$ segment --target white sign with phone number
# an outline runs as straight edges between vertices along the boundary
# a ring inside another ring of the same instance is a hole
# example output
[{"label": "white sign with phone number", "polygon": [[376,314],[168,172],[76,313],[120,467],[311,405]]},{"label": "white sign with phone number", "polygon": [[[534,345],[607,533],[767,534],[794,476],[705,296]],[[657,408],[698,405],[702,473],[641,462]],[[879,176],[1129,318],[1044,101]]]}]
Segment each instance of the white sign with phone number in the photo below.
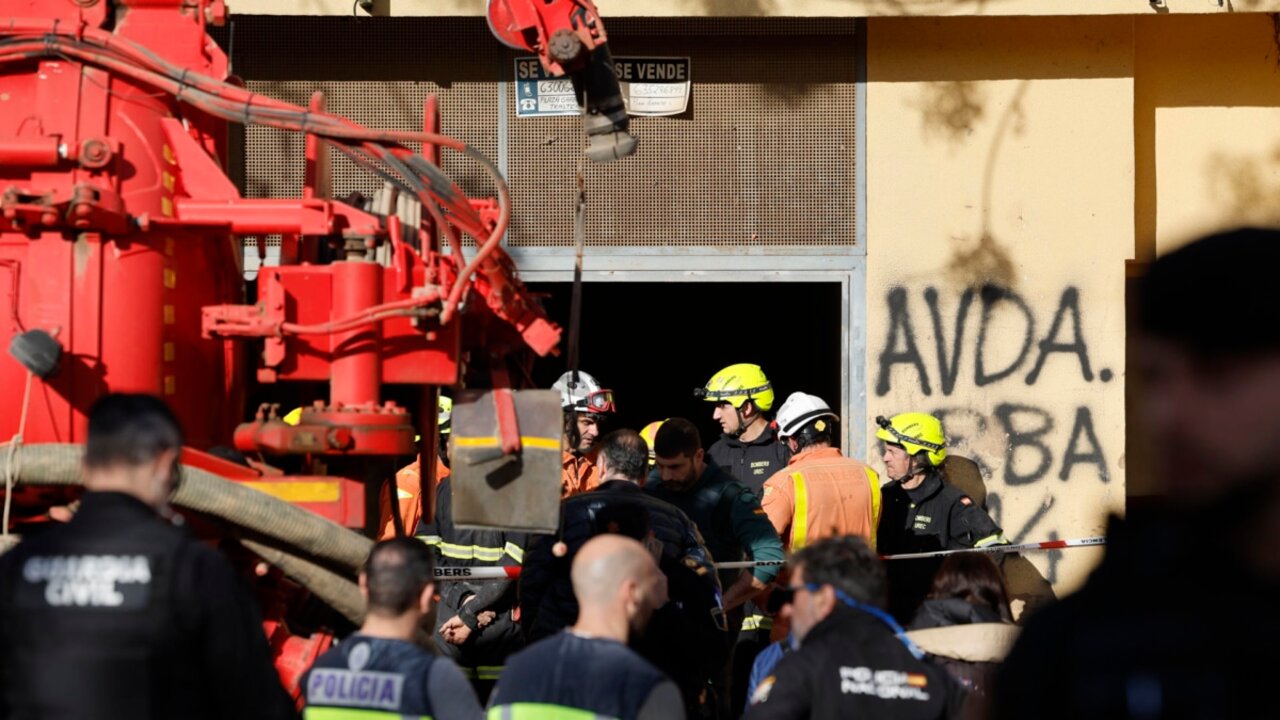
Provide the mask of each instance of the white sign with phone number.
[{"label": "white sign with phone number", "polygon": [[[689,58],[656,58],[614,57],[614,69],[618,78],[624,102],[630,115],[649,116],[679,115],[687,110],[691,89],[691,63]],[[515,60],[516,95],[516,115],[521,118],[577,115],[580,111],[571,81],[567,78],[555,78],[547,74],[536,57],[522,57]]]}]

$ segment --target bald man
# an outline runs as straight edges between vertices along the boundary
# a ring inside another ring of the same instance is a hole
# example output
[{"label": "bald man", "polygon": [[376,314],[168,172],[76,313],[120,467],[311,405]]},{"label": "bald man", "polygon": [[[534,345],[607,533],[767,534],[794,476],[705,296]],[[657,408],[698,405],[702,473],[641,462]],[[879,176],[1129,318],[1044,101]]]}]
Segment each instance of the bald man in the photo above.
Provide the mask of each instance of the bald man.
[{"label": "bald man", "polygon": [[608,534],[593,538],[583,545],[572,562],[571,581],[580,607],[577,623],[561,632],[536,643],[509,658],[492,698],[489,719],[496,720],[536,710],[546,717],[591,715],[629,720],[684,719],[685,713],[680,691],[673,682],[626,645],[630,638],[642,632],[654,610],[666,602],[666,580],[648,551],[639,542],[624,536]]}]

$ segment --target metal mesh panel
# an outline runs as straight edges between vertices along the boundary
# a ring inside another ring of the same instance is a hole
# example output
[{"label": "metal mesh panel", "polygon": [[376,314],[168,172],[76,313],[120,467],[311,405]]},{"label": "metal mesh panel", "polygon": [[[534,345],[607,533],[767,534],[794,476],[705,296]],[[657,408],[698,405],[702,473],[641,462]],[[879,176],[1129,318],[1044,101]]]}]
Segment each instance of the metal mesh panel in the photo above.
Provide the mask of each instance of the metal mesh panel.
[{"label": "metal mesh panel", "polygon": [[[852,21],[756,19],[616,19],[609,24],[614,55],[692,57],[693,88],[689,111],[678,117],[632,118],[632,130],[640,139],[640,153],[620,163],[585,166],[588,195],[588,244],[601,246],[724,245],[854,245],[854,50]],[[499,121],[497,81],[511,81],[513,55],[490,37],[483,19],[378,18],[378,19],[241,17],[221,41],[232,50],[233,68],[254,90],[302,104],[316,87],[326,90],[331,110],[372,126],[419,129],[423,98],[432,91],[440,96],[445,130],[498,160],[500,127],[507,126],[506,166],[516,208],[508,242],[522,246],[571,246],[572,218],[582,137],[577,118],[515,118],[514,83],[507,82],[507,117]],[[245,141],[245,192],[254,197],[298,194],[302,175],[302,138],[252,127]],[[377,181],[342,158],[333,159],[334,195],[377,188]],[[446,153],[445,168],[470,194],[491,194],[478,169]]]}]

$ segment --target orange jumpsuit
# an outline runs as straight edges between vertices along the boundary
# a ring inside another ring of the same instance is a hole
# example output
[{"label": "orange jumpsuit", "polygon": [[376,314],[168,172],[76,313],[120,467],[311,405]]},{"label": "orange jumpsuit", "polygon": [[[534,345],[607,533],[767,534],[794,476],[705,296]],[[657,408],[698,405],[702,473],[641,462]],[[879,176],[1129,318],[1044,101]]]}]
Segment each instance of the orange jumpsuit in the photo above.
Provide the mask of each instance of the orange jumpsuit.
[{"label": "orange jumpsuit", "polygon": [[[412,537],[416,531],[423,512],[420,463],[417,460],[396,472],[399,512],[406,535]],[[386,539],[395,537],[395,527],[392,519],[390,503],[386,493],[382,493],[379,501],[380,505],[381,528],[378,539]],[[450,471],[438,457],[436,463],[435,485],[437,486],[442,479],[450,475]],[[430,491],[434,493],[434,486]]]},{"label": "orange jumpsuit", "polygon": [[562,459],[562,499],[595,489],[600,483],[599,473],[596,463],[596,452],[590,452],[584,455],[577,455],[565,450]]}]

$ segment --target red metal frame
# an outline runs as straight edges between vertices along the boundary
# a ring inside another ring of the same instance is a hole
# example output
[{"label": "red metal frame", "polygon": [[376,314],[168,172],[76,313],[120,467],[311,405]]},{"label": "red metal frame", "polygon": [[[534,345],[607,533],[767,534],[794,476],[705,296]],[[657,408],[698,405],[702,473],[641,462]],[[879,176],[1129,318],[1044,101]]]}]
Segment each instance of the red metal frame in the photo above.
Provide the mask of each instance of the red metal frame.
[{"label": "red metal frame", "polygon": [[[438,102],[426,100],[422,134],[373,131],[325,114],[323,95],[313,95],[306,115],[305,186],[300,199],[245,199],[225,174],[227,108],[286,116],[296,108],[224,83],[228,60],[205,31],[227,17],[223,0],[13,0],[1,27],[0,90],[22,111],[0,115],[0,345],[27,329],[45,329],[64,347],[57,374],[35,380],[28,416],[21,417],[20,392],[0,397],[0,437],[10,437],[23,425],[25,443],[84,442],[88,407],[108,391],[146,392],[165,398],[176,411],[191,443],[182,462],[288,500],[346,526],[367,529],[370,486],[359,462],[424,452],[422,488],[434,488],[434,442],[414,442],[433,428],[436,387],[458,383],[468,350],[500,358],[517,350],[554,353],[560,334],[522,283],[500,243],[510,212],[505,186],[498,181],[497,198],[468,198],[455,187],[428,187],[423,223],[406,235],[399,221],[327,197],[328,152],[358,150],[390,161],[408,161],[410,143],[421,143],[426,160],[439,167],[441,149],[466,150],[464,144],[441,135]],[[503,41],[532,49],[557,73],[586,61],[561,52],[577,41],[588,51],[605,42],[604,30],[590,0],[504,0],[494,3]],[[322,631],[299,639],[286,623],[295,597],[278,583],[265,623],[285,682],[291,685],[332,640]],[[255,378],[258,383],[328,382],[330,395],[304,411],[298,424],[286,424],[270,403],[245,423],[244,397]],[[282,235],[281,266],[261,269],[255,302],[245,303],[240,254],[244,236]],[[520,448],[509,379],[499,370],[494,376],[504,450]],[[384,384],[419,384],[430,402],[416,423],[407,410],[382,401]],[[68,493],[31,489],[15,495],[23,519],[37,519]],[[0,359],[0,385],[21,388],[26,371],[15,362]],[[272,456],[302,456],[304,471],[290,477],[270,465]],[[247,455],[248,467],[196,449],[232,445]],[[256,376],[246,367],[244,345],[262,346]],[[309,474],[329,462],[357,478]],[[476,238],[477,250],[464,254],[460,232]],[[380,246],[390,246],[387,265],[370,261]]]}]

